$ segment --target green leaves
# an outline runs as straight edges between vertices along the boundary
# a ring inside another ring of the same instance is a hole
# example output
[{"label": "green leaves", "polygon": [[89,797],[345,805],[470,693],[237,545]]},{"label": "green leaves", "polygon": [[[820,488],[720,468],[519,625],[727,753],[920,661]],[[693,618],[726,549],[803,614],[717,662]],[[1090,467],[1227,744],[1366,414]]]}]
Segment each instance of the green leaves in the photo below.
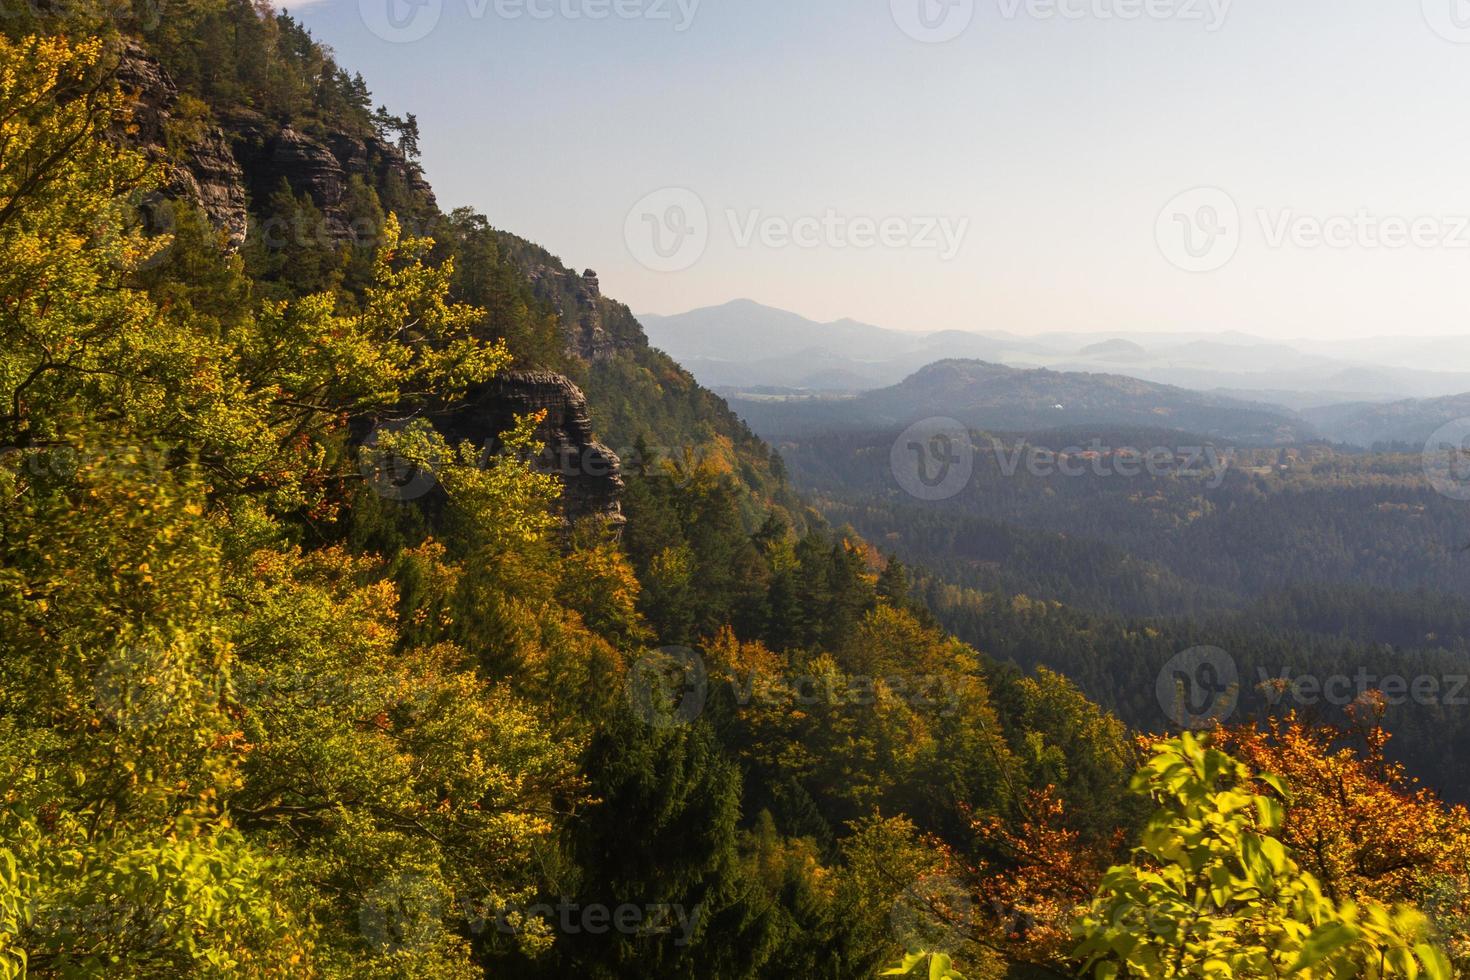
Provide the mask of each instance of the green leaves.
[{"label": "green leaves", "polygon": [[28,960],[27,951],[16,942],[22,930],[30,925],[31,918],[29,904],[22,889],[21,877],[14,854],[9,849],[0,849],[0,980],[12,980],[25,976]]},{"label": "green leaves", "polygon": [[1333,904],[1272,833],[1281,826],[1285,813],[1278,800],[1250,792],[1256,779],[1287,799],[1286,783],[1273,775],[1255,777],[1238,761],[1187,734],[1159,745],[1134,784],[1160,802],[1131,864],[1112,868],[1103,879],[1093,903],[1078,922],[1076,955],[1086,972],[1101,980],[1124,974],[1144,977],[1317,978],[1449,975],[1446,955],[1431,944],[1426,919],[1411,909],[1390,910],[1374,905]]},{"label": "green leaves", "polygon": [[1300,953],[1288,968],[1289,973],[1305,973],[1358,941],[1362,936],[1361,930],[1351,923],[1340,921],[1330,921],[1316,928],[1301,945]]},{"label": "green leaves", "polygon": [[[138,183],[152,180],[142,157],[110,141],[126,124],[126,100],[92,83],[104,56],[102,41],[0,39],[0,383],[1,445],[0,498],[0,944],[0,980],[23,972],[235,977],[304,975],[455,976],[473,975],[462,912],[433,907],[430,950],[368,949],[358,913],[383,886],[408,870],[429,880],[424,892],[492,902],[533,896],[560,811],[582,801],[574,760],[583,742],[481,675],[483,664],[454,643],[444,622],[416,622],[411,640],[385,563],[324,544],[361,473],[345,458],[351,418],[388,409],[410,413],[434,399],[450,399],[509,363],[507,351],[474,335],[482,312],[450,301],[451,263],[430,264],[431,241],[409,238],[388,218],[361,303],[331,293],[250,308],[242,263],[212,247],[214,233],[181,221],[182,245],[162,254],[130,221]],[[396,448],[444,459],[441,480],[475,532],[463,551],[498,567],[539,562],[552,552],[556,485],[515,455],[533,441],[531,420],[510,437],[511,454],[487,467],[428,431],[410,431]],[[481,599],[505,608],[521,635],[560,631],[567,649],[587,640],[572,616],[558,614],[551,581],[506,603],[503,589]],[[424,563],[444,580],[464,574],[438,552]]]},{"label": "green leaves", "polygon": [[964,980],[963,976],[954,970],[950,956],[942,953],[916,952],[906,955],[898,966],[881,972],[881,976],[908,976],[922,972],[922,967],[927,963],[927,973],[929,980]]}]

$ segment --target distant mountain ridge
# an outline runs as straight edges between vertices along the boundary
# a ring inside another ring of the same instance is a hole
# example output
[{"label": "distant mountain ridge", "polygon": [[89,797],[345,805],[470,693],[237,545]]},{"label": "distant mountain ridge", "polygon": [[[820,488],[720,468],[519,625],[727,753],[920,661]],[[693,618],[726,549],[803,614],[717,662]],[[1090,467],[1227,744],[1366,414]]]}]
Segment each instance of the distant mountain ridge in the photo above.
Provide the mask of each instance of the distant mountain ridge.
[{"label": "distant mountain ridge", "polygon": [[1470,391],[1470,370],[1445,370],[1448,365],[1470,365],[1470,348],[1459,338],[1400,338],[1396,342],[1377,339],[1331,343],[1312,341],[1279,342],[1236,331],[1217,333],[1125,333],[1108,336],[1068,332],[1026,337],[1002,331],[971,332],[952,330],[924,333],[892,330],[848,319],[822,323],[748,300],[740,300],[672,316],[641,315],[650,343],[670,354],[707,386],[721,389],[786,388],[798,392],[849,394],[895,385],[929,363],[951,359],[979,359],[1013,367],[1116,374],[1202,391],[1228,390],[1261,400],[1282,401],[1295,408],[1352,401],[1374,402],[1443,397]]},{"label": "distant mountain ridge", "polygon": [[952,359],[928,365],[894,386],[844,398],[732,398],[732,404],[761,436],[774,441],[824,432],[896,430],[929,417],[950,417],[973,428],[1000,431],[1032,431],[1070,426],[1138,427],[1191,433],[1256,445],[1275,445],[1304,441],[1315,435],[1309,424],[1288,409],[1183,389],[1119,375],[1017,369],[985,361]]},{"label": "distant mountain ridge", "polygon": [[1325,436],[1336,441],[1363,446],[1390,444],[1422,445],[1442,426],[1461,419],[1470,418],[1470,394],[1435,399],[1414,399],[1382,404],[1353,403],[1306,409],[1303,413]]}]

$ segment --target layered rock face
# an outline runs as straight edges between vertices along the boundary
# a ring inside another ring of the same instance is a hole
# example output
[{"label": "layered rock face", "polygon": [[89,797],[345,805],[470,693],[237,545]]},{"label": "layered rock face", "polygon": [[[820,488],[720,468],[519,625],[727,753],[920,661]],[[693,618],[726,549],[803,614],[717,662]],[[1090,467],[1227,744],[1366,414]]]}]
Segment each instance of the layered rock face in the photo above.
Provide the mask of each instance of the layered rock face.
[{"label": "layered rock face", "polygon": [[375,136],[361,137],[335,131],[321,140],[288,126],[280,127],[253,113],[238,111],[226,121],[234,136],[233,150],[243,169],[251,200],[263,202],[285,182],[296,196],[307,196],[322,213],[324,228],[310,230],[332,240],[343,241],[353,238],[355,233],[346,207],[349,177],[360,176],[371,186],[379,186],[391,179],[398,179],[411,190],[419,192],[431,209],[434,205],[433,195],[418,166],[407,159],[396,146]]},{"label": "layered rock face", "polygon": [[360,176],[374,184],[384,181],[391,173],[402,179],[409,189],[421,195],[431,207],[437,207],[432,189],[419,166],[408,159],[396,145],[375,136],[359,137],[343,133],[332,133],[327,138],[327,144],[335,158],[348,176]]},{"label": "layered rock face", "polygon": [[[188,198],[199,204],[215,226],[226,233],[231,249],[243,245],[248,231],[248,212],[244,173],[233,154],[228,138],[220,127],[209,127],[194,135],[182,154],[182,164],[169,167],[169,195]],[[129,138],[154,160],[168,160],[168,127],[178,100],[178,90],[164,68],[134,43],[124,49],[116,75],[120,89],[131,96],[135,131]]]},{"label": "layered rock face", "polygon": [[493,453],[500,449],[499,435],[513,427],[518,417],[544,411],[545,415],[536,432],[545,447],[538,458],[538,468],[563,478],[563,514],[570,523],[593,517],[619,528],[625,521],[619,504],[624,485],[619,457],[594,437],[585,397],[579,388],[564,376],[548,372],[509,372],[477,388],[437,426],[452,442],[468,441]]},{"label": "layered rock face", "polygon": [[[343,241],[355,234],[345,207],[351,176],[360,176],[372,187],[396,179],[434,208],[432,193],[419,168],[395,146],[379,138],[337,132],[318,138],[241,108],[223,118],[225,128],[209,127],[171,158],[169,130],[179,90],[162,66],[134,44],[126,48],[117,76],[120,86],[133,97],[134,131],[124,137],[154,159],[171,162],[169,196],[193,199],[227,236],[232,249],[242,246],[251,230],[250,203],[261,204],[285,181],[297,196],[308,196],[322,213],[324,227],[305,232]],[[498,435],[514,426],[516,417],[546,411],[538,432],[545,445],[539,467],[564,479],[563,512],[568,522],[596,517],[616,527],[624,523],[619,500],[624,486],[618,456],[594,438],[584,393],[566,377],[548,372],[511,372],[478,389],[460,405],[450,407],[441,428],[449,438],[497,451]],[[593,272],[581,276],[546,266],[537,289],[564,310],[569,352],[588,361],[610,357],[619,345],[606,325],[605,301]],[[267,227],[256,231],[267,237],[284,231]]]},{"label": "layered rock face", "polygon": [[568,351],[583,361],[596,362],[612,358],[621,347],[606,326],[598,276],[590,269],[579,275],[571,270],[542,265],[529,272],[529,276],[538,295],[551,302],[559,314]]},{"label": "layered rock face", "polygon": [[[231,248],[242,246],[249,231],[249,206],[265,201],[285,181],[297,196],[308,195],[323,214],[324,228],[310,230],[329,239],[346,240],[354,233],[344,205],[350,176],[362,176],[370,185],[379,186],[392,178],[421,195],[430,208],[434,207],[433,194],[419,167],[392,144],[376,136],[333,132],[320,139],[275,123],[250,110],[240,109],[223,118],[225,128],[213,126],[191,136],[179,155],[183,165],[170,168],[170,195],[189,198],[199,204],[217,227],[226,230]],[[130,42],[124,49],[116,77],[121,89],[132,96],[134,132],[128,138],[154,159],[168,160],[169,126],[178,104],[178,89],[165,69],[139,46]]]},{"label": "layered rock face", "polygon": [[187,180],[182,181],[183,191],[196,200],[215,226],[226,231],[230,248],[236,249],[243,245],[249,228],[248,212],[243,185],[243,174],[233,155],[230,145],[222,130],[213,128],[191,148]]}]

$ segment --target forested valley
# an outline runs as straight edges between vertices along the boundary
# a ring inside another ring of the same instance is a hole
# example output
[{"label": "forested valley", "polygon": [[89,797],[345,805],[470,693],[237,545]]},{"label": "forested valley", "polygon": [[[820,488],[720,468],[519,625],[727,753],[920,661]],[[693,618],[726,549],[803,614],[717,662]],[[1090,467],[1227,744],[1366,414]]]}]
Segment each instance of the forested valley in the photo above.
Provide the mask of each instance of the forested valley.
[{"label": "forested valley", "polygon": [[[7,7],[0,42],[0,979],[18,977],[1016,977],[1450,977],[1470,966],[1470,816],[1463,808],[1468,739],[1451,684],[1466,671],[1464,513],[1414,482],[1403,459],[1331,453],[1232,470],[1214,496],[1181,484],[1005,483],[928,510],[893,494],[853,444],[772,447],[644,337],[635,317],[582,272],[470,210],[442,212],[417,161],[417,128],[287,15],[246,0]],[[1434,706],[1372,687],[1318,707],[1258,681],[1258,666],[1324,676],[1357,667],[1443,680]],[[1169,662],[1200,647],[1223,647],[1239,666],[1230,709],[1171,715]]]}]

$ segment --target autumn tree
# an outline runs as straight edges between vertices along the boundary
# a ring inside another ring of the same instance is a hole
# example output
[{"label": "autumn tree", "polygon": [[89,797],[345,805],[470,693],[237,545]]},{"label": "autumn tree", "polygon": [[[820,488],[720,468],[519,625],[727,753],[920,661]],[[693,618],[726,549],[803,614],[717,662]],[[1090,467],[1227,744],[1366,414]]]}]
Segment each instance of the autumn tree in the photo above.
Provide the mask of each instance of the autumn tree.
[{"label": "autumn tree", "polygon": [[[1323,893],[1320,881],[1304,870],[1278,836],[1291,798],[1287,782],[1276,774],[1254,774],[1245,764],[1188,733],[1159,745],[1134,784],[1158,804],[1131,862],[1108,870],[1090,907],[1077,923],[1078,957],[1085,973],[1101,980],[1116,977],[1278,977],[1424,976],[1446,980],[1452,975],[1448,957],[1434,942],[1430,922],[1412,907],[1335,901]],[[1257,793],[1256,779],[1270,788]]]}]

